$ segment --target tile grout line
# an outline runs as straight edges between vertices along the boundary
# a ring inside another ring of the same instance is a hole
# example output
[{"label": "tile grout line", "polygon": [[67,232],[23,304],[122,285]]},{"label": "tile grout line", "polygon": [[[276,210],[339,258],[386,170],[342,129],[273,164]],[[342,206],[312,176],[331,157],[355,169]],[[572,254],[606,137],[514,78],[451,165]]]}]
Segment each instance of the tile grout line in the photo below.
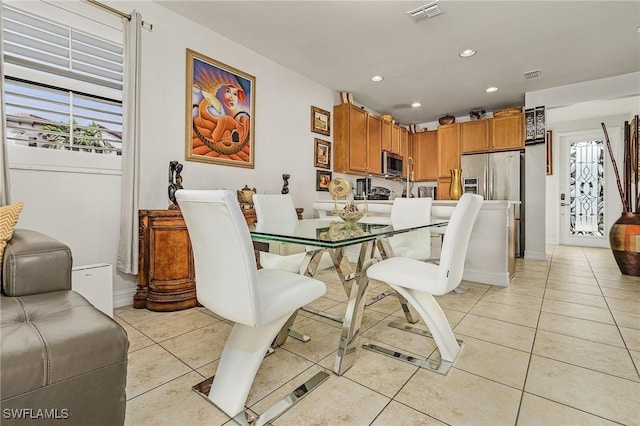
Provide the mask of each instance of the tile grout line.
[{"label": "tile grout line", "polygon": [[542,313],[542,309],[544,302],[544,296],[548,284],[548,280],[549,274],[553,260],[555,249],[555,245],[551,254],[551,258],[549,261],[547,271],[547,276],[544,287],[542,299],[542,303],[540,306],[540,311],[539,311],[530,352],[529,355],[529,360],[527,364],[527,367],[520,397],[520,401],[518,405],[518,408],[514,424],[518,424],[519,419],[528,379],[531,366],[531,362],[533,357],[533,353],[535,345],[535,341],[537,336],[540,319]]}]

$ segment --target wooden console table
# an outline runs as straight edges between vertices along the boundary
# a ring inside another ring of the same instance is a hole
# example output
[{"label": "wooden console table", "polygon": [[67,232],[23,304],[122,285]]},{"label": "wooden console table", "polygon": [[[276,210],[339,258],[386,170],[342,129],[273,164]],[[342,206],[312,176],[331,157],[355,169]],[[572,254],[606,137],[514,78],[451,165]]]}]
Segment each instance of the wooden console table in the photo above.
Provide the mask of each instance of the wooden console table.
[{"label": "wooden console table", "polygon": [[[137,290],[134,296],[133,308],[146,308],[153,311],[175,311],[197,306],[194,262],[192,249],[186,225],[179,209],[173,210],[139,210],[139,265]],[[241,209],[248,223],[255,223],[255,209]],[[303,208],[296,208],[297,215],[301,220],[303,212]],[[259,251],[256,249],[256,260],[259,268]]]},{"label": "wooden console table", "polygon": [[139,266],[137,291],[134,297],[133,308],[145,308],[155,311],[173,311],[190,308],[197,305],[195,282],[195,273],[192,249],[187,229],[180,210],[139,210]]}]

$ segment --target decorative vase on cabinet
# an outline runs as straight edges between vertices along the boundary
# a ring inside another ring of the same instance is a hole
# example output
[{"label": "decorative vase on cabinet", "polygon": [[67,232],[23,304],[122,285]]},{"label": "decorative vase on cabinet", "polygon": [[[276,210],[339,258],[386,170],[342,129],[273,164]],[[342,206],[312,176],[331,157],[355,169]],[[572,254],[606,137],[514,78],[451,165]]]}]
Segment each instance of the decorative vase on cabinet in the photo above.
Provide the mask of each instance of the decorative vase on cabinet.
[{"label": "decorative vase on cabinet", "polygon": [[640,214],[629,212],[624,212],[620,218],[614,222],[610,231],[610,245],[616,261],[622,274],[633,276],[640,276]]},{"label": "decorative vase on cabinet", "polygon": [[449,191],[449,195],[451,200],[457,200],[461,198],[462,192],[462,188],[461,175],[462,169],[457,168],[455,169],[451,169],[451,183]]}]

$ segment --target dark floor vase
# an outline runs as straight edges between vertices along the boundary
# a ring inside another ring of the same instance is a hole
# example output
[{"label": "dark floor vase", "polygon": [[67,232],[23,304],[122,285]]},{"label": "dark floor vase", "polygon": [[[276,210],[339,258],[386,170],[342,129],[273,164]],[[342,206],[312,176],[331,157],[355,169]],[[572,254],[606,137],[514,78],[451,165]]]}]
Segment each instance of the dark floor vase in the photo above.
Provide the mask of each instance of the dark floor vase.
[{"label": "dark floor vase", "polygon": [[610,244],[616,261],[622,274],[633,276],[640,276],[640,214],[625,212],[613,225],[610,231]]}]

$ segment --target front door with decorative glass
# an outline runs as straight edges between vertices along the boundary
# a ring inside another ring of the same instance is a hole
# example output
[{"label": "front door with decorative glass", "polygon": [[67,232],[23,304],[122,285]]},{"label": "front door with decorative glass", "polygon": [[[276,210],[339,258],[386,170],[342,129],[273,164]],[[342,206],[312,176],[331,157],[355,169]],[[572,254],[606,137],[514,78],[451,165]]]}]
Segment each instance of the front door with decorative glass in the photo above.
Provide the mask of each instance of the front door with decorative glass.
[{"label": "front door with decorative glass", "polygon": [[608,247],[608,229],[605,229],[605,147],[604,136],[601,131],[575,133],[560,137],[560,165],[559,176],[560,182],[559,189],[560,203],[559,240],[560,244],[593,247]]}]

